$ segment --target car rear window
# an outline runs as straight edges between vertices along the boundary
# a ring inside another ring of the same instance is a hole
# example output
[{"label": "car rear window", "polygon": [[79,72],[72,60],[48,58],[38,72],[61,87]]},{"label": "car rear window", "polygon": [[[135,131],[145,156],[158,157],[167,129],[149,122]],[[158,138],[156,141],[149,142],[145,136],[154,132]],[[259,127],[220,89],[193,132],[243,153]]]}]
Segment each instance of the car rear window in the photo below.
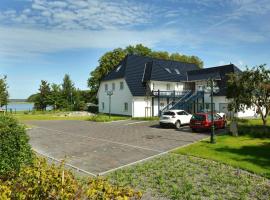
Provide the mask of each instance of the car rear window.
[{"label": "car rear window", "polygon": [[172,116],[176,114],[174,112],[166,111],[168,112],[164,112],[163,115],[168,115]]},{"label": "car rear window", "polygon": [[192,119],[195,120],[200,121],[204,121],[205,119],[205,115],[196,115],[198,114],[194,115],[193,114]]}]

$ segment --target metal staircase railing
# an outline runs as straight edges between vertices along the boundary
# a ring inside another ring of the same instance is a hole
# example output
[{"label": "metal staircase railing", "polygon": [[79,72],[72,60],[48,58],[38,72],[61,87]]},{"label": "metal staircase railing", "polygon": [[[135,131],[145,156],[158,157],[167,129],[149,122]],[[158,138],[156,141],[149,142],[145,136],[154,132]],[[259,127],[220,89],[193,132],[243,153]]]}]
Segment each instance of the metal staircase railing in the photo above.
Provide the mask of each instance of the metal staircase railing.
[{"label": "metal staircase railing", "polygon": [[187,108],[186,108],[189,103],[190,102],[198,99],[199,98],[203,97],[204,93],[203,91],[198,91],[194,93],[193,93],[182,101],[179,101],[170,108],[173,109],[180,109],[187,110]]},{"label": "metal staircase railing", "polygon": [[161,111],[162,112],[164,112],[171,109],[173,106],[182,101],[186,98],[188,98],[192,93],[192,91],[190,90],[188,90],[181,93],[183,94],[180,99],[176,102],[173,101],[166,105]]}]

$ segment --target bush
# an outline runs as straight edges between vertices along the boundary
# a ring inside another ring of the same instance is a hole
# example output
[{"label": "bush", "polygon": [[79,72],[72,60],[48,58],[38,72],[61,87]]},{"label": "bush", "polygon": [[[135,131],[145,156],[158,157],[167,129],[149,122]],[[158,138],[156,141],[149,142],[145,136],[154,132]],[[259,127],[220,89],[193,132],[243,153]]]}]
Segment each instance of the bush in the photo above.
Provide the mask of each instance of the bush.
[{"label": "bush", "polygon": [[30,145],[28,144],[29,138],[26,133],[24,126],[18,124],[17,120],[8,115],[0,115],[0,172],[0,176],[3,180],[8,174],[9,178],[13,173],[13,175],[19,172],[21,167],[24,165],[30,164],[32,161],[32,157],[33,157]]},{"label": "bush", "polygon": [[93,113],[98,113],[98,106],[88,106],[87,111]]},{"label": "bush", "polygon": [[4,182],[0,182],[0,199],[22,199],[20,200],[29,199],[86,199],[96,200],[103,199],[115,199],[119,200],[134,199],[140,199],[142,195],[141,192],[137,192],[131,189],[127,188],[119,187],[112,185],[104,179],[98,178],[90,179],[86,182],[79,182],[70,171],[64,169],[64,164],[57,166],[53,164],[51,165],[47,164],[46,160],[38,158],[33,162],[33,166],[27,166],[23,167],[17,177],[11,180]]},{"label": "bush", "polygon": [[12,199],[76,199],[79,194],[79,185],[72,173],[68,171],[63,169],[63,164],[59,166],[52,165],[48,165],[45,159],[35,159],[33,166],[24,167],[15,179],[13,179],[11,184],[12,194],[11,193]]},{"label": "bush", "polygon": [[261,138],[270,138],[270,126],[254,125],[239,125],[238,130],[239,135],[247,135],[252,137]]}]

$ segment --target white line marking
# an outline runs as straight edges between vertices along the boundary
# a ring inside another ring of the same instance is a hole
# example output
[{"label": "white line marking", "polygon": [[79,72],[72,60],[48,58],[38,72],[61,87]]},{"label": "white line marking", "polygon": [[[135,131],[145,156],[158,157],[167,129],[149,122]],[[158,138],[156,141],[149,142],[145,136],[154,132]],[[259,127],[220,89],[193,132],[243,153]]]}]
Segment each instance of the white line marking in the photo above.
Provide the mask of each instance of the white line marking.
[{"label": "white line marking", "polygon": [[[112,143],[124,146],[126,146],[134,148],[146,150],[150,151],[159,152],[159,153],[164,151],[156,150],[158,149],[153,149],[145,147],[138,146],[124,143],[114,141],[100,138],[98,138],[87,136],[76,135],[76,137],[88,138],[89,139],[97,140],[105,142]],[[60,133],[69,134],[74,136],[74,134],[69,132],[60,131],[58,130],[52,129],[41,127],[35,127],[38,128],[43,129],[51,131],[55,131]]]},{"label": "white line marking", "polygon": [[149,121],[140,121],[136,122],[132,122],[124,125],[129,125],[141,123],[147,122]]},{"label": "white line marking", "polygon": [[140,160],[124,165],[123,165],[119,167],[115,168],[99,173],[98,176],[106,175],[108,173],[124,168],[130,166],[135,165],[142,162],[153,159],[153,158],[157,157],[170,153],[180,155],[171,151],[173,151],[177,149],[186,147],[193,144],[210,138],[211,137],[206,137],[208,138],[203,138],[199,140],[194,141],[191,143],[190,143],[180,146],[174,148],[163,152],[146,158]]},{"label": "white line marking", "polygon": [[[70,164],[66,163],[65,164],[65,165],[72,168],[76,170],[87,174],[92,176],[97,177],[97,175],[95,174],[82,169]],[[36,153],[48,158],[54,161],[61,163],[61,161],[57,159],[43,153],[39,152],[36,150],[32,148],[32,151],[33,149]]]},{"label": "white line marking", "polygon": [[149,160],[154,158],[168,153],[168,151],[164,152],[148,157],[134,162],[128,163],[130,164],[123,165],[119,167],[114,168],[100,173],[99,172],[98,176],[101,176],[114,171],[124,168],[129,166],[134,165],[141,162]]}]

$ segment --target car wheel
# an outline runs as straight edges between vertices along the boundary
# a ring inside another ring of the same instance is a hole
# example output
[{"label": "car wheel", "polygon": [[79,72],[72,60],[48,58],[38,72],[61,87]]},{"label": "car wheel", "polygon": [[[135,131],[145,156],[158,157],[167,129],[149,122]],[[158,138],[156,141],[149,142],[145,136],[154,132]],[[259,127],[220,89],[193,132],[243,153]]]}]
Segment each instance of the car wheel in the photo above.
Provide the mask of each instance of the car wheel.
[{"label": "car wheel", "polygon": [[176,121],[175,125],[176,129],[180,129],[181,127],[181,123],[178,119],[178,121]]},{"label": "car wheel", "polygon": [[164,128],[166,126],[162,123],[161,123],[158,125],[162,128]]},{"label": "car wheel", "polygon": [[195,128],[191,129],[193,133],[194,132],[197,132],[197,129],[193,129]]}]

